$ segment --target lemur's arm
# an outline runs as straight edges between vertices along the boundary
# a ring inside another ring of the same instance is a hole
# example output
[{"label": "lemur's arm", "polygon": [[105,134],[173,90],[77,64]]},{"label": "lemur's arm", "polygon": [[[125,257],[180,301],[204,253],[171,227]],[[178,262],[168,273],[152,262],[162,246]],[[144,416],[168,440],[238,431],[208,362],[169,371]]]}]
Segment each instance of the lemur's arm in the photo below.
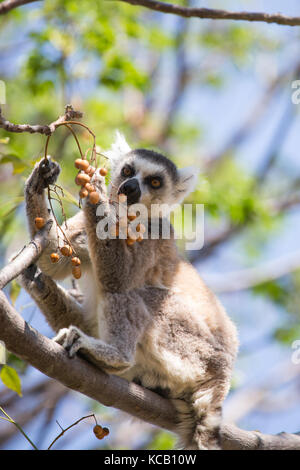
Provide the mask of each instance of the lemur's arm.
[{"label": "lemur's arm", "polygon": [[80,329],[74,325],[68,328],[61,329],[54,340],[60,344],[68,351],[69,357],[73,357],[78,351],[91,362],[107,372],[117,374],[122,373],[127,369],[133,366],[137,344],[150,318],[149,313],[143,301],[135,291],[128,294],[108,294],[105,299],[104,312],[106,319],[106,334],[104,340],[94,337],[96,336],[86,334]]},{"label": "lemur's arm", "polygon": [[[43,217],[47,222],[51,217],[47,205],[45,194],[45,189],[47,186],[55,183],[60,173],[60,168],[59,164],[53,161],[48,157],[46,161],[43,159],[36,164],[31,174],[25,184],[25,196],[26,210],[30,234],[32,238],[36,231],[35,222],[35,217]],[[54,279],[62,279],[71,275],[71,269],[69,260],[63,257],[61,257],[58,263],[52,263],[49,255],[57,250],[57,239],[56,224],[54,223],[49,234],[49,244],[37,263],[42,271],[50,276]],[[85,263],[89,263],[89,258],[87,246],[86,237],[84,230],[84,219],[81,211],[61,226],[75,248],[83,263],[83,270]]]},{"label": "lemur's arm", "polygon": [[25,270],[19,278],[21,285],[29,293],[43,313],[53,330],[57,332],[62,328],[68,327],[74,324],[88,334],[95,334],[95,329],[98,325],[92,323],[91,319],[87,319],[83,308],[79,301],[75,299],[71,292],[56,284],[51,278],[40,271],[35,265],[31,265]]},{"label": "lemur's arm", "polygon": [[37,230],[34,222],[36,217],[43,217],[47,221],[50,217],[45,197],[44,190],[49,185],[55,183],[61,170],[59,164],[52,162],[49,156],[46,161],[44,158],[35,165],[34,169],[25,183],[25,195],[26,211],[30,234],[32,238]]},{"label": "lemur's arm", "polygon": [[[74,325],[68,328],[62,329],[54,339],[65,347],[72,358],[78,351],[91,361],[109,373],[122,373],[134,364],[135,353],[138,342],[148,324],[151,319],[151,315],[145,303],[136,288],[143,280],[143,273],[154,260],[152,253],[147,253],[148,266],[143,256],[134,256],[133,249],[143,250],[137,247],[127,247],[125,240],[115,239],[102,239],[97,236],[97,223],[101,217],[114,217],[106,192],[105,180],[97,170],[91,182],[96,187],[99,194],[103,211],[100,217],[96,214],[98,206],[87,201],[84,208],[89,248],[96,284],[101,295],[101,303],[102,315],[105,319],[105,332],[104,339],[96,338],[86,334]],[[133,269],[135,262],[138,269]]]},{"label": "lemur's arm", "polygon": [[[141,247],[141,243],[136,243],[132,246],[128,247],[125,239],[99,238],[97,231],[97,224],[104,216],[106,220],[115,221],[115,214],[108,199],[105,183],[105,178],[96,171],[91,181],[96,188],[100,196],[100,200],[98,204],[91,204],[88,197],[84,204],[85,226],[86,229],[90,253],[92,253],[91,262],[93,266],[96,280],[99,284],[100,289],[109,292],[124,292],[143,284],[145,280],[143,278],[144,274],[155,265],[157,254],[153,243],[149,240],[147,246],[147,250]],[[101,210],[101,216],[97,215],[99,207]]]}]

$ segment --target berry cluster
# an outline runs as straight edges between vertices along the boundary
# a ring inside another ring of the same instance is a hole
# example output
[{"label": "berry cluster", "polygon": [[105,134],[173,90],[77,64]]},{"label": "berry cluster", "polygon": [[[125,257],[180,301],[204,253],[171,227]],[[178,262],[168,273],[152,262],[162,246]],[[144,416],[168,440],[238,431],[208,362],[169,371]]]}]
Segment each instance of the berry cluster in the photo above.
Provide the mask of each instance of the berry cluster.
[{"label": "berry cluster", "polygon": [[102,439],[109,434],[109,429],[105,427],[103,428],[99,425],[98,424],[94,426],[93,431],[96,437],[100,440]]},{"label": "berry cluster", "polygon": [[[91,166],[87,159],[75,159],[75,166],[79,171],[75,179],[75,183],[81,187],[79,194],[80,198],[83,199],[89,195],[89,201],[93,204],[98,204],[100,197],[94,186],[90,182],[91,178],[96,171],[95,167]],[[101,176],[106,176],[108,172],[104,167],[99,170]]]},{"label": "berry cluster", "polygon": [[[136,227],[136,231],[138,234],[135,233],[130,226],[130,222],[134,221],[136,219],[136,215],[130,212],[130,207],[127,213],[127,216],[121,216],[116,223],[115,226],[111,227],[110,234],[114,237],[118,237],[121,231],[126,233],[127,238],[126,239],[126,244],[129,246],[133,245],[136,242],[143,242],[143,235],[146,229],[144,225],[140,222]],[[118,200],[118,204],[122,204],[126,203],[127,198],[125,194],[120,194]]]}]

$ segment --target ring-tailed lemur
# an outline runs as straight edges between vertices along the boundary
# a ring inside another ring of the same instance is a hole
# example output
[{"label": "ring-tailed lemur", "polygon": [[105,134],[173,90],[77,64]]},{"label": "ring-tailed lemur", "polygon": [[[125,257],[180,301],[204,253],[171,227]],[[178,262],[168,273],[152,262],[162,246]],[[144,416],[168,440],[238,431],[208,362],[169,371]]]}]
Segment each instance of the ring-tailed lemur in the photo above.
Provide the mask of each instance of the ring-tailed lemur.
[{"label": "ring-tailed lemur", "polygon": [[[156,391],[171,399],[178,411],[178,431],[183,447],[191,449],[213,449],[219,447],[219,432],[222,403],[229,389],[232,370],[237,350],[236,330],[219,301],[203,282],[193,267],[178,255],[173,234],[170,239],[146,239],[129,247],[123,239],[99,239],[96,234],[96,226],[99,219],[96,214],[98,206],[105,207],[104,213],[109,215],[108,197],[112,200],[119,192],[127,194],[128,205],[139,202],[149,206],[156,203],[179,203],[192,190],[197,179],[195,169],[191,168],[180,170],[167,158],[155,152],[143,149],[131,150],[120,134],[108,155],[111,161],[111,184],[108,196],[104,179],[97,170],[91,181],[101,196],[98,205],[91,204],[87,198],[82,211],[67,221],[64,229],[82,263],[81,293],[65,290],[54,281],[71,275],[70,262],[65,258],[52,265],[49,254],[57,248],[56,230],[52,227],[49,246],[39,260],[38,267],[29,267],[22,277],[22,284],[34,299],[52,327],[58,333],[55,340],[66,348],[70,357],[79,352],[108,373],[116,374]],[[26,207],[31,236],[36,230],[34,223],[35,217],[50,218],[43,189],[55,182],[60,172],[60,166],[49,159],[47,163],[43,160],[36,165],[25,186]]]}]

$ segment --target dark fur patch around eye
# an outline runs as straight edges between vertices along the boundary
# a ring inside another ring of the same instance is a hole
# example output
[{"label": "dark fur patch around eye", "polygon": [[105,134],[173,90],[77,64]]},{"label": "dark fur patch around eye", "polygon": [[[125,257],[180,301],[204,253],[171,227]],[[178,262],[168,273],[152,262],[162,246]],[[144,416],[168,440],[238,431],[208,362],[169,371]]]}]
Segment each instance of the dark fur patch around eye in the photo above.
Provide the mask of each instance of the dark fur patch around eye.
[{"label": "dark fur patch around eye", "polygon": [[127,165],[124,166],[121,171],[121,176],[127,178],[131,177],[135,175],[135,170],[133,166],[127,164]]},{"label": "dark fur patch around eye", "polygon": [[[148,185],[150,188],[155,189],[159,189],[163,187],[164,181],[163,177],[160,175],[149,175],[144,179],[144,183]],[[156,188],[153,184],[152,186],[152,180],[160,182],[159,183],[159,184]]]},{"label": "dark fur patch around eye", "polygon": [[164,167],[166,171],[167,171],[174,182],[178,182],[178,177],[177,168],[175,164],[173,162],[163,155],[157,152],[151,150],[145,149],[135,149],[130,152],[130,154],[135,155],[139,157],[154,163],[154,164],[158,164]]}]

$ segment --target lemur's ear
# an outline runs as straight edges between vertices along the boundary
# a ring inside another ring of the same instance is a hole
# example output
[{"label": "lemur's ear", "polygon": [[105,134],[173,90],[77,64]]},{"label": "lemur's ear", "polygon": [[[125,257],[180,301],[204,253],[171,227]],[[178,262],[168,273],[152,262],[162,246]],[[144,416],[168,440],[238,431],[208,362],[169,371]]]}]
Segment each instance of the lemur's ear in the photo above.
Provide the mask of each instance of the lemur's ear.
[{"label": "lemur's ear", "polygon": [[122,134],[118,131],[116,131],[115,136],[115,140],[110,149],[104,152],[104,153],[109,159],[112,167],[116,165],[124,155],[131,151],[131,149],[126,141],[126,140],[123,134]]},{"label": "lemur's ear", "polygon": [[181,203],[185,198],[189,194],[194,191],[198,181],[199,169],[196,167],[191,166],[186,168],[178,169],[179,180],[176,185],[176,193],[175,195],[176,199],[176,203]]}]

